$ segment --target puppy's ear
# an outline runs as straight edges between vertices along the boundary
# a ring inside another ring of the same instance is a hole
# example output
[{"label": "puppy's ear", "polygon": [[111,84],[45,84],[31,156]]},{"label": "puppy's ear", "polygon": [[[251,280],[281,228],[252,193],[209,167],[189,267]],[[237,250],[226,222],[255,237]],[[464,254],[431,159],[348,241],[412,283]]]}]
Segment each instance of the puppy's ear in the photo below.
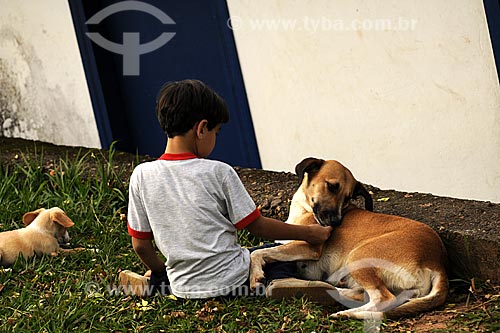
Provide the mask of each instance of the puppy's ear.
[{"label": "puppy's ear", "polygon": [[373,211],[373,200],[370,194],[363,185],[363,184],[357,181],[356,184],[353,195],[353,199],[359,196],[363,197],[365,201],[365,209],[369,211]]},{"label": "puppy's ear", "polygon": [[299,178],[299,184],[301,184],[304,177],[304,173],[308,172],[309,178],[309,180],[311,176],[319,170],[324,162],[324,160],[315,158],[308,157],[310,158],[306,158],[296,165],[295,170],[296,173]]},{"label": "puppy's ear", "polygon": [[23,216],[23,224],[26,226],[30,224],[41,212],[45,210],[44,208],[41,208],[34,211],[26,213]]},{"label": "puppy's ear", "polygon": [[61,209],[57,208],[53,208],[53,209],[50,214],[50,216],[51,220],[57,223],[66,228],[70,228],[70,227],[74,226],[74,223]]}]

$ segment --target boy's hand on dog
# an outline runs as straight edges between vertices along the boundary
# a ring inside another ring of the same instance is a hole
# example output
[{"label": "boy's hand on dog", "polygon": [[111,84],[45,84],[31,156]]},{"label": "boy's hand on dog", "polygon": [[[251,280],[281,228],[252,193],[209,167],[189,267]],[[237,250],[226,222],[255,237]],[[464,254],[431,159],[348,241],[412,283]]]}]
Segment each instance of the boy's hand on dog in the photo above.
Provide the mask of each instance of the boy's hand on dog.
[{"label": "boy's hand on dog", "polygon": [[328,240],[332,231],[333,230],[331,226],[322,226],[318,224],[315,224],[311,225],[307,225],[309,233],[308,238],[307,240],[309,244],[316,245],[321,244]]}]

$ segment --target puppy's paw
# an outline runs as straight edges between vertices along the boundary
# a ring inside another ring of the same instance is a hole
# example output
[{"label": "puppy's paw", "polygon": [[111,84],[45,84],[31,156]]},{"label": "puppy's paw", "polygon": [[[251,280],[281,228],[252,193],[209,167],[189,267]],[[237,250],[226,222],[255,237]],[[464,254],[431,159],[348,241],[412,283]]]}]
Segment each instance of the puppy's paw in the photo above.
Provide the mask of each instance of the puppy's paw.
[{"label": "puppy's paw", "polygon": [[74,252],[87,251],[91,251],[93,253],[97,253],[99,250],[96,248],[87,248],[81,247],[77,247],[72,249]]}]

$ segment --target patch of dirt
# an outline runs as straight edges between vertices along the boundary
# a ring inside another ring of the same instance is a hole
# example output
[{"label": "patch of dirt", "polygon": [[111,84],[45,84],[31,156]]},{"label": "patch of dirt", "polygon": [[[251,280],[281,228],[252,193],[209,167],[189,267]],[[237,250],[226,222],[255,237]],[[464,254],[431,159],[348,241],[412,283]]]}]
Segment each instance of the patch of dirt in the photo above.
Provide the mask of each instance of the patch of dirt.
[{"label": "patch of dirt", "polygon": [[[479,332],[487,332],[492,324],[500,321],[499,297],[500,293],[499,280],[483,281],[477,288],[471,276],[500,276],[498,259],[500,255],[500,204],[433,196],[432,194],[399,192],[392,190],[382,190],[373,186],[367,185],[374,199],[374,211],[403,216],[421,221],[430,225],[438,232],[456,258],[451,260],[451,271],[458,274],[452,277],[450,292],[447,303],[443,308],[408,319],[400,321],[391,321],[387,324],[392,332],[402,332],[413,331],[417,332],[465,330]],[[289,202],[298,186],[297,176],[291,173],[241,168],[235,168],[251,196],[264,214],[284,221],[288,215]],[[95,170],[97,164],[106,161],[107,152],[95,149],[61,146],[26,140],[0,137],[0,164],[4,166],[22,163],[23,159],[34,155],[43,156],[43,165],[48,169],[61,159],[80,157],[88,151],[93,152],[99,158],[88,160],[88,171]],[[147,156],[135,156],[127,153],[115,152],[113,162],[131,170],[135,164],[155,159]],[[466,254],[471,258],[461,261]]]}]

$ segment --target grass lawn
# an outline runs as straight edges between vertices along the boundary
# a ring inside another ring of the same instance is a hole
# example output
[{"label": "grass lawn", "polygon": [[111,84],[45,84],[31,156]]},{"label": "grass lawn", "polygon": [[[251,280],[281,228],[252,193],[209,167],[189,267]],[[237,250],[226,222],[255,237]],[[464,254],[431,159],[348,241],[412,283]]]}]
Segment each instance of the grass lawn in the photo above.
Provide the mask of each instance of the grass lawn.
[{"label": "grass lawn", "polygon": [[[19,258],[11,270],[0,273],[0,332],[7,332],[140,332],[194,332],[198,331],[223,332],[362,332],[369,329],[363,321],[342,320],[329,317],[337,308],[324,307],[302,299],[278,301],[261,297],[228,299],[184,300],[173,297],[154,297],[147,300],[115,293],[112,288],[117,282],[118,273],[127,268],[141,273],[145,269],[133,252],[126,229],[127,183],[131,168],[115,164],[112,151],[102,156],[94,152],[82,152],[79,156],[59,160],[50,165],[44,164],[41,152],[18,156],[17,163],[8,167],[0,165],[0,232],[22,227],[21,217],[24,213],[42,207],[48,208],[55,206],[61,207],[76,224],[70,231],[72,248],[79,246],[96,249],[96,253],[85,251],[71,255],[45,256],[28,259]],[[420,317],[399,321],[383,321],[380,330],[394,332],[423,331],[415,327],[425,327],[442,332],[499,330],[498,288],[484,286],[480,296],[475,297],[475,290],[460,294],[453,301],[462,302],[465,296],[476,303],[463,309],[449,305],[437,312],[438,317]],[[260,242],[244,231],[240,235],[241,244],[248,246],[256,245]],[[456,282],[456,288],[466,289],[471,286]],[[425,326],[429,321],[440,325]]]}]

